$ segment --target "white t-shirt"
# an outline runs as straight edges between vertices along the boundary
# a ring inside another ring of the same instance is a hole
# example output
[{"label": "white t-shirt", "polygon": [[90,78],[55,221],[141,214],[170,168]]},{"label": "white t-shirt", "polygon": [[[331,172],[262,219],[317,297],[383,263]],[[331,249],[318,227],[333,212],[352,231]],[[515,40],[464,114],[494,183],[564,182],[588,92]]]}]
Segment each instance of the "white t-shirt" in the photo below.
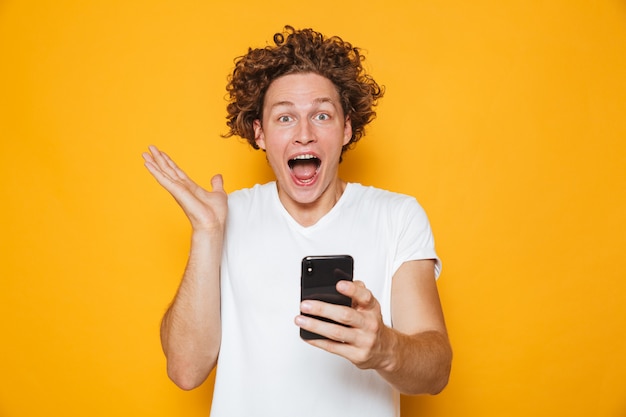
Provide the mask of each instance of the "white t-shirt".
[{"label": "white t-shirt", "polygon": [[218,362],[211,417],[248,417],[257,416],[280,417],[328,417],[399,416],[399,394],[373,370],[361,370],[345,359],[313,347],[301,340],[294,319],[299,313],[301,259],[309,255],[350,254],[354,259],[354,279],[363,281],[380,303],[385,324],[392,326],[390,298],[392,276],[404,261],[422,259],[436,259],[436,277],[440,270],[440,263],[434,249],[434,241],[426,214],[414,198],[350,182],[337,204],[313,226],[303,227],[292,218],[279,201],[276,184],[272,182],[233,192],[229,197],[229,208],[221,272],[222,339]]}]

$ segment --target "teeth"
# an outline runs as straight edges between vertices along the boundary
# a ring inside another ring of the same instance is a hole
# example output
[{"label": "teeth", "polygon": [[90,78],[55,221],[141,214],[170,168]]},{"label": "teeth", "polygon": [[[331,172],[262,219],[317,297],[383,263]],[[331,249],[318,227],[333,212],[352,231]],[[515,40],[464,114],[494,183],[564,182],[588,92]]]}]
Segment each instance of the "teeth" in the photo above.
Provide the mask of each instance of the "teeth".
[{"label": "teeth", "polygon": [[299,155],[293,158],[295,160],[304,160],[313,159],[317,158],[313,155],[309,154],[302,154],[304,155]]},{"label": "teeth", "polygon": [[292,170],[296,164],[299,161],[310,161],[316,163],[319,169],[321,162],[319,158],[312,154],[302,154],[300,155],[295,156],[287,162],[289,166]]}]

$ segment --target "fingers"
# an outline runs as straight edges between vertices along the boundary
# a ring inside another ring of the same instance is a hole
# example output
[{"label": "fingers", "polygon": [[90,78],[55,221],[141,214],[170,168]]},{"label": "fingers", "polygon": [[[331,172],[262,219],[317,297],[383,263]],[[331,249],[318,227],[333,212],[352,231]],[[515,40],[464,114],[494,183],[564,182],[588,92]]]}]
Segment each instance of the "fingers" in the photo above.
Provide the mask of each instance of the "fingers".
[{"label": "fingers", "polygon": [[341,356],[349,360],[362,370],[378,363],[380,343],[386,327],[383,321],[378,301],[362,282],[341,281],[337,285],[337,290],[344,295],[350,296],[353,300],[353,308],[312,300],[305,300],[300,305],[302,313],[328,318],[344,325],[335,324],[302,315],[296,317],[295,323],[303,329],[325,336],[329,339],[307,340],[307,343],[327,351]]},{"label": "fingers", "polygon": [[[151,145],[149,148],[150,153],[144,153],[143,156],[146,161],[146,165],[151,172],[155,171],[159,171],[162,176],[169,179],[171,181],[187,180],[187,176],[165,152],[161,151],[155,146]],[[151,171],[150,168],[154,168]]]},{"label": "fingers", "polygon": [[214,176],[213,176],[211,180],[212,190],[218,192],[224,192],[223,181],[222,175],[218,174]]},{"label": "fingers", "polygon": [[[316,318],[300,315],[295,318],[295,323],[300,327],[311,332],[322,335],[332,340],[343,342],[351,342],[352,338],[347,331],[347,327],[335,323],[331,323]],[[334,320],[339,323],[343,323],[349,320],[346,314],[349,308],[311,300],[301,303],[301,310],[303,314],[308,314],[320,317],[325,317]],[[342,314],[342,309],[345,309]]]},{"label": "fingers", "polygon": [[360,309],[369,309],[377,307],[377,302],[372,293],[366,287],[362,281],[339,281],[336,286],[338,292],[351,298],[353,308]]},{"label": "fingers", "polygon": [[149,151],[142,154],[145,161],[145,166],[161,186],[168,191],[181,207],[190,221],[194,230],[223,230],[227,211],[227,195],[223,187],[223,180],[221,175],[215,175],[211,180],[213,192],[208,191],[198,185],[179,168],[169,156],[154,146],[150,146]]},{"label": "fingers", "polygon": [[[352,308],[314,300],[306,300],[301,303],[301,311],[304,313],[327,318],[343,324],[350,327],[357,328],[364,326],[364,322],[365,316],[361,313],[374,313],[379,312],[379,306],[377,300],[361,281],[339,281],[336,287],[338,291],[352,299]],[[327,329],[329,327],[325,322],[314,323]],[[305,318],[300,321],[304,322]]]},{"label": "fingers", "polygon": [[334,340],[350,343],[354,342],[356,335],[354,330],[372,330],[378,326],[372,323],[381,321],[380,314],[380,308],[377,300],[361,281],[339,281],[336,287],[340,293],[352,298],[352,308],[313,300],[306,300],[301,303],[301,313],[324,317],[345,325],[346,327],[313,319],[303,316],[299,316],[296,322],[299,326],[315,333],[322,334]]},{"label": "fingers", "polygon": [[158,165],[157,163],[151,155],[147,153],[142,154],[145,161],[144,165],[157,181],[163,186],[167,188],[167,185],[172,182],[171,178],[165,175]]}]

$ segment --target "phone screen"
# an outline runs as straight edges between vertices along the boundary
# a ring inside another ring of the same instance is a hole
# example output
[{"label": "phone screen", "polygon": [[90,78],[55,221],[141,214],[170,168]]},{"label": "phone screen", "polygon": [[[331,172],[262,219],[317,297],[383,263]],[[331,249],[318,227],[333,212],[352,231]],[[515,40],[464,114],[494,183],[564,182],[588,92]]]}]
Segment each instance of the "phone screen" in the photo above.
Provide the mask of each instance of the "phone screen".
[{"label": "phone screen", "polygon": [[[301,300],[312,299],[340,305],[351,306],[352,300],[348,297],[337,292],[336,287],[337,281],[346,280],[352,281],[353,277],[353,258],[349,255],[329,255],[327,256],[308,256],[302,259],[301,284]],[[304,339],[318,339],[326,337],[301,329],[300,329],[300,336]],[[332,320],[316,316],[305,314],[310,317],[329,322],[336,323]]]}]

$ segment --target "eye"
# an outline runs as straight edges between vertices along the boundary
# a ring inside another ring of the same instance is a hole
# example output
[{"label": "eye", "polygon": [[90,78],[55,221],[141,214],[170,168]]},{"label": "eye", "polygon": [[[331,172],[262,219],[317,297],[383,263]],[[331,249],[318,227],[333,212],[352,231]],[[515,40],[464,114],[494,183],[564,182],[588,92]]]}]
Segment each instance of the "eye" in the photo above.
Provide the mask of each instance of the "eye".
[{"label": "eye", "polygon": [[330,115],[326,113],[321,113],[316,116],[316,119],[320,121],[325,121],[330,119]]},{"label": "eye", "polygon": [[285,115],[278,117],[278,122],[283,123],[287,123],[291,121],[293,119],[289,116]]}]

